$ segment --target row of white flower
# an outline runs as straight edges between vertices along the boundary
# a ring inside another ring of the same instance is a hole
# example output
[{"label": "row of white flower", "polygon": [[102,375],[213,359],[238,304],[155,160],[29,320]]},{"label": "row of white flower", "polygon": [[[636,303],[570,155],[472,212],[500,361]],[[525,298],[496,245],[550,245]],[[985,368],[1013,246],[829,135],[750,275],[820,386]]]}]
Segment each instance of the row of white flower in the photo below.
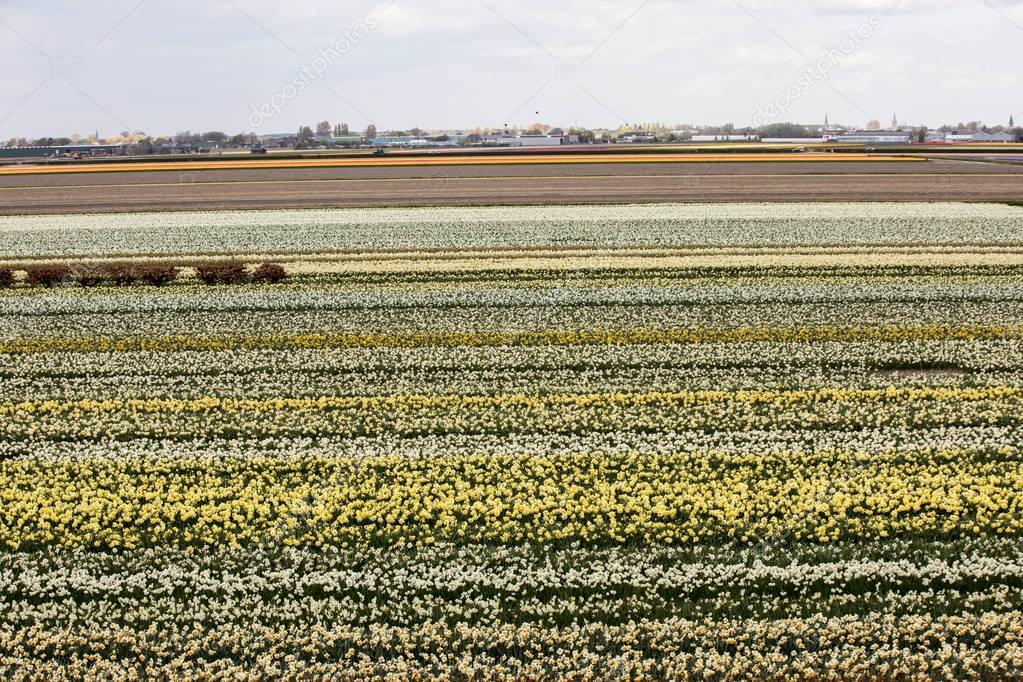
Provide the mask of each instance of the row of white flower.
[{"label": "row of white flower", "polygon": [[577,618],[600,622],[620,621],[624,612],[632,619],[698,615],[770,619],[787,612],[843,614],[879,613],[958,612],[965,600],[1005,609],[1018,608],[1022,601],[1023,561],[1018,542],[1009,539],[977,538],[943,542],[839,543],[824,550],[814,546],[781,544],[764,547],[631,548],[442,546],[404,549],[280,549],[270,546],[190,552],[161,549],[134,550],[121,553],[55,551],[0,555],[0,621],[22,626],[72,620],[75,613],[95,619],[117,617],[126,602],[133,606],[118,619],[142,624],[184,607],[205,613],[209,625],[231,623],[238,611],[253,614],[261,623],[326,622],[368,625],[378,621],[409,625],[444,614],[449,623],[556,622]]},{"label": "row of white flower", "polygon": [[0,340],[46,337],[145,336],[216,336],[283,335],[314,333],[403,333],[522,332],[576,330],[586,331],[755,327],[886,326],[964,326],[979,325],[1014,326],[1023,320],[1023,300],[1009,300],[961,302],[944,299],[925,302],[901,302],[883,303],[851,301],[833,305],[801,302],[704,305],[645,305],[633,302],[583,306],[528,305],[500,307],[391,307],[354,310],[307,310],[287,311],[257,310],[130,312],[36,316],[0,316]]},{"label": "row of white flower", "polygon": [[728,680],[741,679],[789,679],[812,680],[895,679],[912,681],[1016,680],[1023,665],[1023,612],[978,610],[957,615],[901,615],[865,613],[859,616],[791,618],[776,620],[669,619],[618,624],[572,623],[561,626],[514,624],[491,626],[431,623],[408,627],[393,625],[350,626],[321,623],[287,626],[257,624],[239,610],[236,622],[207,630],[199,613],[179,624],[172,614],[142,631],[115,621],[100,629],[81,619],[58,627],[3,628],[0,632],[0,672],[13,679],[228,679],[437,680],[505,681],[563,679],[595,680],[614,679]]},{"label": "row of white flower", "polygon": [[[0,402],[91,400],[97,396],[121,400],[170,399],[202,399],[210,396],[240,399],[266,399],[279,397],[378,396],[397,394],[442,395],[465,394],[478,395],[570,393],[637,393],[654,386],[669,393],[690,390],[770,390],[831,388],[841,386],[878,389],[894,385],[912,387],[970,387],[1023,386],[1023,368],[974,370],[958,369],[920,369],[896,370],[841,366],[757,366],[716,368],[708,365],[655,367],[517,366],[493,369],[472,367],[450,370],[438,365],[404,369],[399,372],[383,367],[354,371],[341,366],[335,370],[303,367],[297,358],[284,354],[261,365],[250,365],[242,371],[213,371],[230,361],[219,361],[219,354],[151,354],[131,364],[134,372],[92,374],[86,365],[81,373],[72,373],[64,359],[68,355],[46,354],[54,359],[54,372],[35,374],[18,367],[0,383]],[[190,362],[200,361],[213,367],[202,373],[174,370],[184,363],[180,355],[187,355]],[[146,373],[144,361],[160,362],[166,357],[166,363],[151,365],[159,371]],[[98,360],[95,365],[108,369],[110,365]]]},{"label": "row of white flower", "polygon": [[[925,592],[934,584],[979,581],[1017,583],[1023,580],[1023,553],[1018,542],[1006,538],[972,539],[961,542],[895,542],[893,549],[881,544],[871,548],[879,554],[907,554],[906,547],[913,547],[913,556],[893,559],[861,557],[835,561],[801,561],[799,555],[820,551],[808,546],[785,547],[789,562],[782,565],[779,549],[769,564],[758,558],[746,563],[691,561],[693,550],[668,547],[559,548],[467,546],[439,546],[405,550],[373,548],[357,550],[285,550],[282,557],[260,548],[193,554],[170,550],[152,549],[109,555],[79,552],[10,553],[0,559],[0,602],[15,602],[29,598],[61,601],[77,594],[84,598],[113,599],[143,590],[143,598],[158,598],[186,591],[194,598],[210,599],[283,594],[321,598],[349,592],[368,600],[397,602],[415,592],[452,593],[456,601],[497,592],[594,591],[686,592],[787,593],[823,589],[863,589],[863,581]],[[745,547],[746,556],[756,556],[755,551]],[[843,549],[832,547],[829,553],[840,553]],[[973,548],[965,556],[963,546]]]},{"label": "row of white flower", "polygon": [[936,451],[959,451],[1018,456],[1023,438],[1023,425],[943,426],[911,429],[904,426],[883,426],[865,430],[841,431],[817,431],[801,429],[693,431],[651,433],[623,430],[574,434],[552,433],[463,434],[385,434],[350,437],[325,434],[314,437],[264,436],[255,438],[235,437],[225,438],[203,433],[191,438],[168,440],[147,437],[114,441],[0,441],[0,460],[79,461],[107,459],[172,461],[232,458],[245,459],[321,457],[358,458],[392,456],[407,457],[468,456],[483,452],[504,457],[526,455],[550,457],[575,456],[591,453],[624,453],[661,454],[700,452],[720,452],[725,454],[756,453],[762,456],[820,452],[885,453],[899,451],[908,456],[926,457]]},{"label": "row of white flower", "polygon": [[269,252],[383,249],[580,246],[610,245],[944,243],[1018,243],[1023,221],[1023,209],[1001,205],[960,204],[682,204],[603,206],[554,206],[526,208],[347,209],[315,210],[0,217],[0,252],[19,257],[44,255]]},{"label": "row of white flower", "polygon": [[81,400],[99,397],[124,399],[225,397],[256,398],[334,395],[554,393],[637,392],[656,386],[662,391],[814,388],[833,387],[872,388],[890,386],[972,386],[1023,385],[1023,339],[943,341],[705,344],[664,345],[411,348],[348,348],[175,352],[171,351],[105,352],[48,352],[5,356],[0,363],[0,401]]},{"label": "row of white flower", "polygon": [[946,302],[949,306],[1023,300],[1023,283],[917,283],[844,281],[839,284],[759,285],[637,286],[626,280],[595,286],[578,287],[574,282],[531,288],[481,287],[477,283],[458,290],[410,290],[360,291],[343,283],[330,285],[298,284],[259,290],[244,287],[218,292],[208,287],[178,287],[161,290],[124,289],[76,295],[77,291],[43,291],[40,295],[12,297],[5,300],[2,315],[31,317],[57,315],[143,313],[219,313],[235,311],[264,311],[272,313],[291,311],[342,311],[347,313],[374,308],[487,308],[555,306],[739,306],[781,304],[822,305],[852,303],[877,305]]}]

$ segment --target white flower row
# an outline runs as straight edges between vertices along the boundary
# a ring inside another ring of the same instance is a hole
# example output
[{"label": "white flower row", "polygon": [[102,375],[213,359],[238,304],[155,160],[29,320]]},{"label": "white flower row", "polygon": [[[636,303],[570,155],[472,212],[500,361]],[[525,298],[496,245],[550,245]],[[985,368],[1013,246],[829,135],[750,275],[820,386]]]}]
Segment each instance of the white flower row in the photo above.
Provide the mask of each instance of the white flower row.
[{"label": "white flower row", "polygon": [[1017,243],[1023,223],[1023,208],[991,204],[805,204],[683,204],[509,208],[357,209],[0,217],[0,252],[19,257],[47,255],[201,252],[275,252],[335,250],[575,246],[729,244],[990,243]]},{"label": "white flower row", "polygon": [[166,290],[138,289],[91,292],[90,296],[76,296],[64,291],[42,291],[38,295],[13,297],[4,301],[3,316],[28,316],[136,313],[218,313],[234,311],[264,311],[274,313],[293,311],[353,311],[376,308],[487,308],[555,306],[656,306],[660,305],[693,306],[790,304],[815,305],[843,303],[874,304],[947,302],[950,306],[981,302],[1017,301],[1023,298],[1023,284],[1015,283],[863,283],[855,281],[838,284],[771,286],[637,286],[626,283],[617,286],[577,288],[571,285],[539,288],[487,288],[437,291],[422,290],[358,291],[344,285],[324,286],[296,285],[259,290],[236,288],[220,291],[205,287],[173,287]]},{"label": "white flower row", "polygon": [[554,457],[604,453],[670,454],[714,451],[732,455],[751,452],[763,456],[780,456],[790,453],[829,453],[834,452],[883,453],[898,451],[909,457],[919,454],[923,458],[936,451],[956,451],[1011,455],[1019,455],[1023,436],[1023,425],[940,426],[931,428],[877,427],[868,430],[820,431],[798,429],[695,431],[649,433],[624,430],[578,434],[546,433],[381,435],[349,437],[322,435],[315,437],[270,436],[218,438],[210,434],[172,440],[145,437],[115,441],[0,441],[0,459],[27,459],[39,461],[79,461],[109,459],[168,461],[177,459],[264,458],[338,457],[351,459],[390,456],[412,457],[463,456],[485,453],[501,456],[529,455]]},{"label": "white flower row", "polygon": [[298,624],[284,627],[253,622],[249,614],[237,612],[239,623],[205,629],[202,611],[175,627],[170,616],[143,631],[115,623],[100,629],[80,620],[60,627],[0,630],[0,672],[21,679],[139,678],[398,680],[676,679],[681,680],[782,679],[902,679],[906,680],[1015,679],[1023,665],[1023,612],[980,610],[953,615],[864,613],[858,616],[723,620],[674,618],[613,624],[569,622],[563,625],[515,624],[484,626],[440,624],[350,626],[327,623]]},{"label": "white flower row", "polygon": [[375,334],[488,332],[587,331],[755,327],[884,326],[1016,326],[1023,317],[1023,300],[978,301],[965,303],[945,299],[926,302],[901,302],[883,303],[851,301],[838,304],[802,303],[726,304],[701,306],[633,303],[580,306],[528,305],[501,307],[461,307],[371,308],[356,310],[236,311],[128,312],[34,316],[0,316],[0,340],[46,337],[145,336],[212,336],[285,335],[313,333],[371,333]]},{"label": "white flower row", "polygon": [[[922,387],[970,387],[1023,386],[1023,368],[970,370],[969,365],[954,365],[955,369],[896,369],[833,365],[755,365],[718,368],[706,365],[616,367],[599,365],[474,367],[452,369],[432,364],[397,371],[384,367],[353,369],[340,363],[333,367],[302,364],[299,358],[283,353],[265,363],[236,370],[227,359],[213,353],[149,353],[137,359],[126,353],[125,373],[110,372],[108,363],[94,362],[95,372],[85,363],[65,363],[70,354],[45,354],[55,362],[52,372],[32,373],[17,365],[10,373],[0,370],[0,402],[63,401],[91,400],[97,396],[122,400],[143,400],[155,398],[199,399],[211,396],[241,399],[265,399],[281,397],[420,395],[475,395],[571,393],[638,393],[652,386],[667,392],[723,390],[777,390],[831,388],[885,388],[892,385]],[[180,365],[201,362],[209,368],[200,374]],[[925,367],[932,358],[919,356]]]}]

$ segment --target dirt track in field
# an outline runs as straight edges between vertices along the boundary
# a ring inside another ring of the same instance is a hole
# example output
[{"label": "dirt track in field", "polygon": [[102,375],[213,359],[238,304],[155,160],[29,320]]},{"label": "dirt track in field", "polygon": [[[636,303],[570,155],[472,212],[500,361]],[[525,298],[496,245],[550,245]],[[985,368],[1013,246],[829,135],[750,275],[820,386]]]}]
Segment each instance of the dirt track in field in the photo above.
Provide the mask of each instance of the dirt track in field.
[{"label": "dirt track in field", "polygon": [[926,162],[828,162],[661,164],[654,163],[521,166],[462,166],[390,168],[345,168],[169,171],[0,176],[0,214],[268,208],[688,201],[994,201],[1023,200],[1023,166],[974,162],[930,161]]}]

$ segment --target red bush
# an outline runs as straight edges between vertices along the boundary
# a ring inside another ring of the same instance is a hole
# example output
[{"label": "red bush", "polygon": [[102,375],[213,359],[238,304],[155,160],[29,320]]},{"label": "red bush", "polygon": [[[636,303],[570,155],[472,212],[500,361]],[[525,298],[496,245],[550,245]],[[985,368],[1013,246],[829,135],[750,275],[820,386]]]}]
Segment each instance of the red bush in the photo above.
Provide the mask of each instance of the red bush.
[{"label": "red bush", "polygon": [[139,275],[135,267],[127,264],[116,263],[118,264],[108,264],[103,267],[104,274],[109,281],[118,286],[127,286],[135,283],[139,279]]},{"label": "red bush", "polygon": [[254,282],[275,284],[285,281],[288,275],[286,271],[282,265],[275,263],[262,263],[253,273],[252,278]]},{"label": "red bush", "polygon": [[139,267],[136,272],[139,278],[148,284],[155,286],[161,286],[176,279],[180,272],[180,268],[168,265],[155,264]]},{"label": "red bush", "polygon": [[83,287],[93,287],[102,284],[106,279],[106,274],[102,269],[95,266],[86,265],[75,268],[71,275],[78,284]]},{"label": "red bush", "polygon": [[244,264],[233,260],[205,264],[196,266],[196,277],[206,285],[227,284],[237,284],[246,282],[249,277]]},{"label": "red bush", "polygon": [[64,283],[71,277],[71,268],[66,265],[47,265],[45,266],[36,266],[26,268],[26,282],[30,285],[35,285],[50,288]]},{"label": "red bush", "polygon": [[12,270],[5,268],[0,268],[0,288],[7,288],[12,286],[14,282],[14,274]]}]

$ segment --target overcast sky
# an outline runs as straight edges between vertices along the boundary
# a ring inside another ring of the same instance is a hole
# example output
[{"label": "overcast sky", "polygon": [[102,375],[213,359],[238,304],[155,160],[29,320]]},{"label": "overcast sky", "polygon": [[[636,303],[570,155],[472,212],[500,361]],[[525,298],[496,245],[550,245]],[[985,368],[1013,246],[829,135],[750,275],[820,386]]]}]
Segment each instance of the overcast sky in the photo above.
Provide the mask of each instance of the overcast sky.
[{"label": "overcast sky", "polygon": [[99,132],[102,137],[127,129],[162,135],[182,130],[283,132],[324,119],[346,122],[356,131],[372,122],[382,129],[527,125],[536,121],[565,126],[606,127],[645,122],[734,123],[738,126],[788,120],[818,122],[828,113],[832,122],[863,125],[873,117],[888,125],[894,112],[902,122],[936,124],[977,119],[993,125],[1006,123],[1010,113],[1023,123],[1023,0],[501,0],[361,1],[293,0],[0,0],[0,138]]}]

